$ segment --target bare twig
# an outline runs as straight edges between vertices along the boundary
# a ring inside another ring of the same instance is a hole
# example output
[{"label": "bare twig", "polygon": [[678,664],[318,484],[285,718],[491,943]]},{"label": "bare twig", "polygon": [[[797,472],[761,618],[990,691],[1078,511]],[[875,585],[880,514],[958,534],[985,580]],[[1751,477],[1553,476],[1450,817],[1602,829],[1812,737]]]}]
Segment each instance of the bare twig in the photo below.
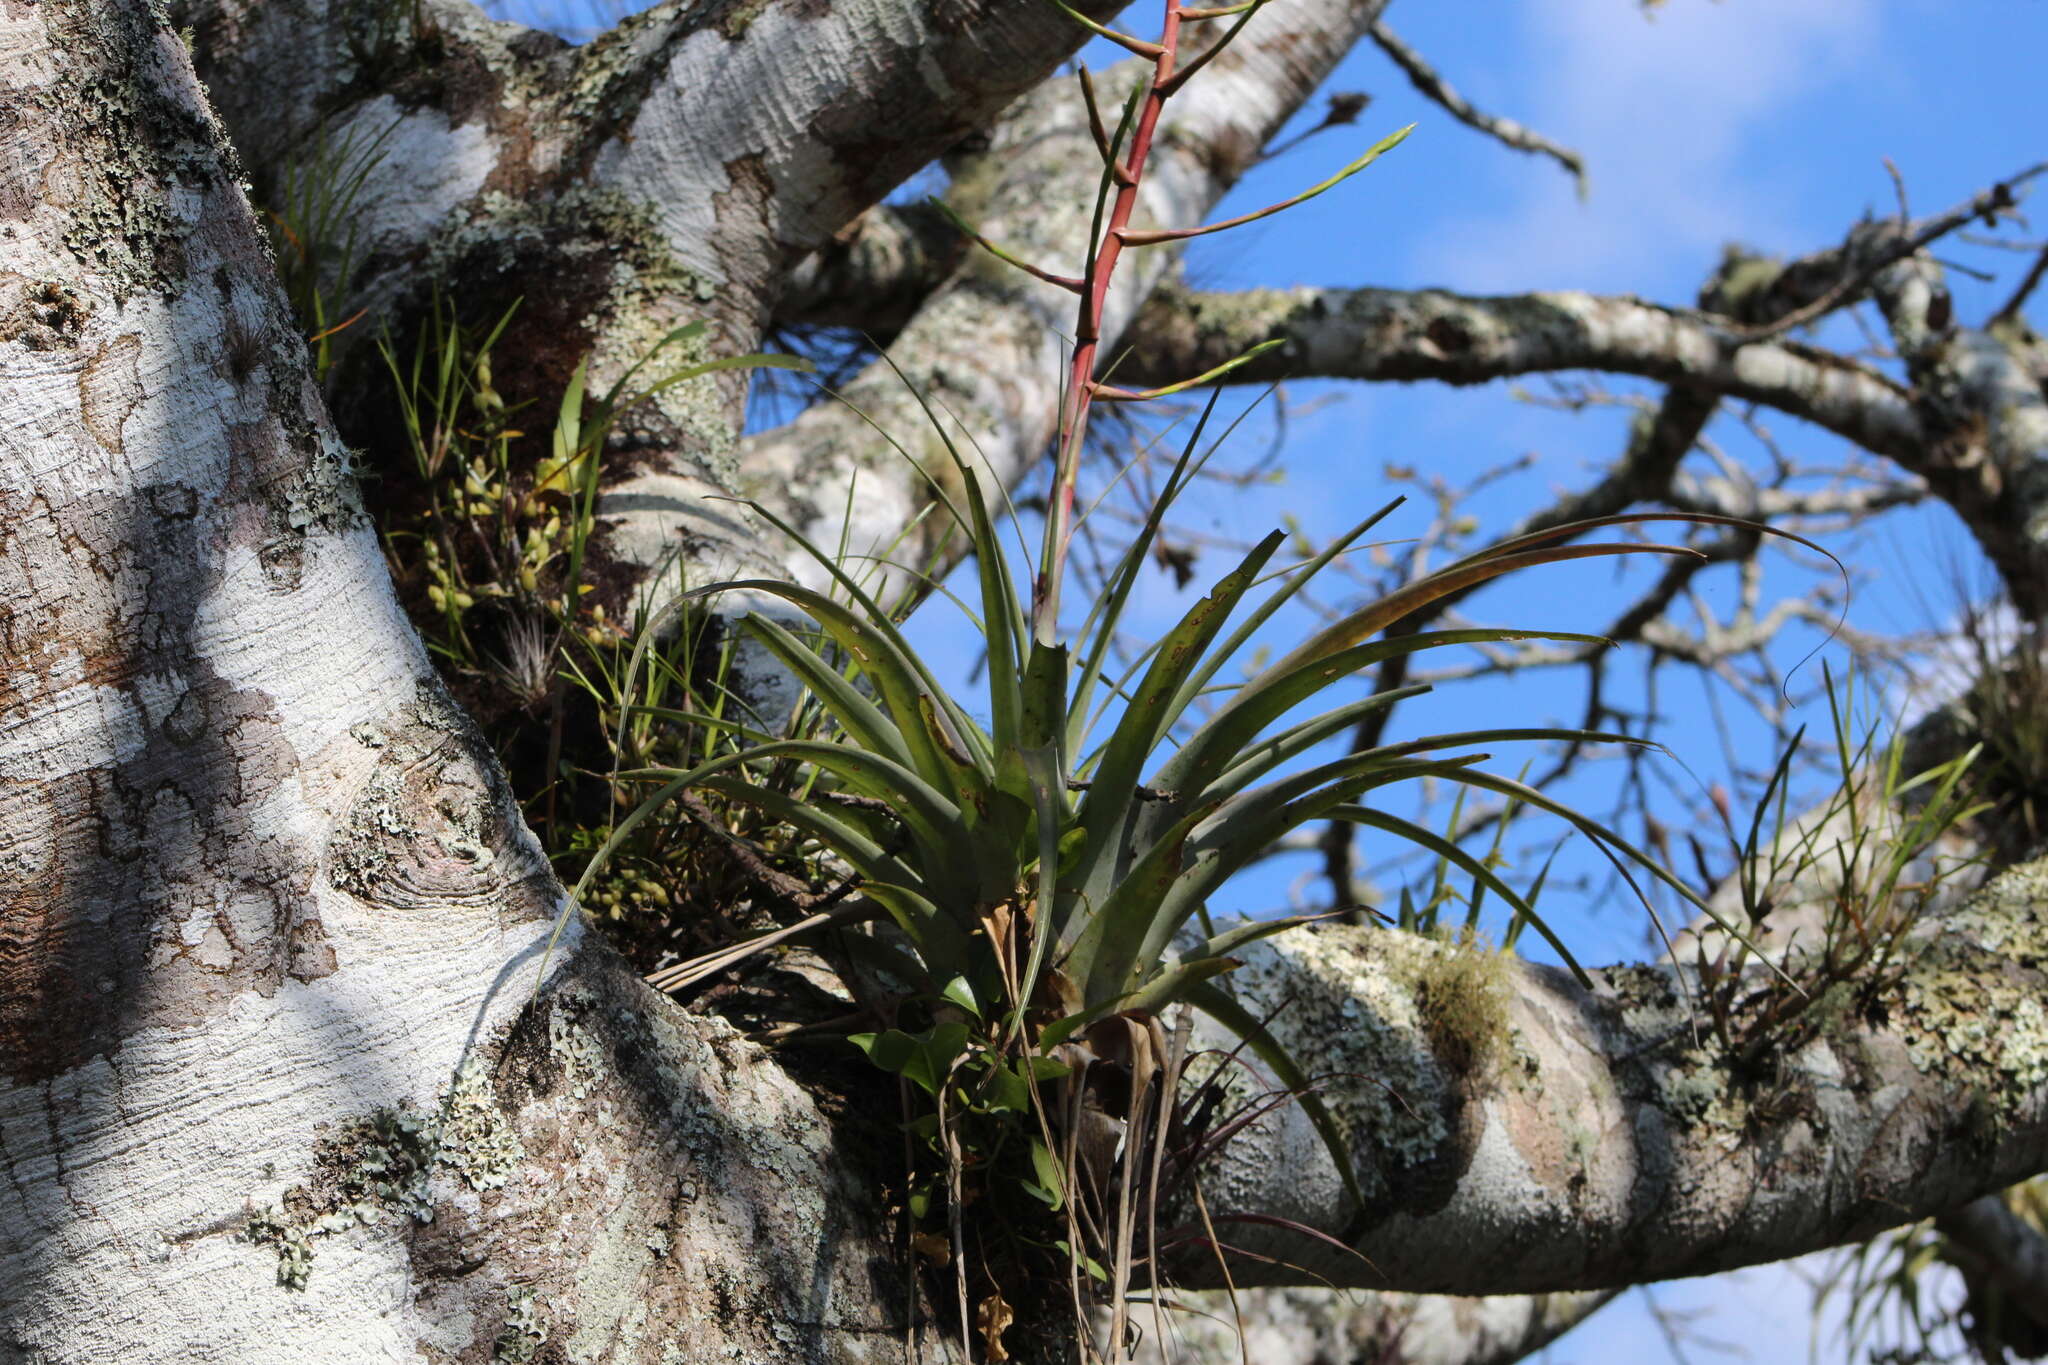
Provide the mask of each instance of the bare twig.
[{"label": "bare twig", "polygon": [[1989,321],[1993,325],[2016,318],[2022,307],[2048,271],[2048,247],[2043,247],[2012,296],[1993,314]]},{"label": "bare twig", "polygon": [[1401,68],[1420,93],[1463,123],[1490,136],[1512,149],[1553,158],[1573,176],[1578,195],[1584,200],[1588,192],[1588,180],[1582,156],[1516,121],[1479,110],[1458,92],[1412,48],[1381,21],[1373,24],[1368,33],[1381,50]]},{"label": "bare twig", "polygon": [[1936,240],[1975,220],[1995,221],[1996,215],[2015,206],[2014,189],[2048,170],[2048,162],[2040,162],[1936,216],[1919,224],[1909,233],[1902,231],[1849,275],[1812,302],[1764,325],[1748,329],[1743,335],[1749,341],[1767,340],[1808,324],[1863,294],[1886,267],[1912,256]]}]

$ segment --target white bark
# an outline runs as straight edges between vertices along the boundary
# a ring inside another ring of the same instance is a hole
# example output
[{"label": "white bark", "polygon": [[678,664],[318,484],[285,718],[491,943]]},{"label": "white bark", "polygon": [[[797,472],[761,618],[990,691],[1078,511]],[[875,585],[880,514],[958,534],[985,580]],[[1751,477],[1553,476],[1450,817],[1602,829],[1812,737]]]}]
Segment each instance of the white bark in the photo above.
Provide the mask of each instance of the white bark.
[{"label": "white bark", "polygon": [[0,835],[7,869],[0,1012],[0,1357],[47,1362],[530,1359],[548,1342],[563,1359],[867,1359],[899,1312],[867,1201],[835,1197],[849,1175],[811,1098],[718,1023],[686,1022],[569,925],[551,960],[550,988],[530,1006],[561,895],[485,749],[447,699],[401,614],[221,144],[174,34],[129,9],[41,6],[0,17],[0,87],[25,111],[5,134],[5,237],[0,592],[9,663]]},{"label": "white bark", "polygon": [[[223,147],[173,33],[127,6],[0,7],[0,233],[0,452],[0,618],[10,666],[0,764],[0,1168],[0,1355],[43,1360],[371,1359],[862,1360],[896,1354],[904,1317],[900,1267],[883,1234],[876,1153],[834,1131],[812,1093],[721,1024],[680,1017],[570,928],[530,1004],[559,893],[468,724],[448,706],[390,591]],[[1287,1259],[1340,1280],[1462,1292],[1576,1290],[1779,1257],[1955,1203],[2048,1164],[2048,1039],[2038,1013],[2045,948],[2036,867],[2020,871],[1946,926],[1883,1023],[1849,1019],[1786,1055],[1765,1087],[1683,1047],[1658,974],[1620,971],[1589,997],[1538,971],[1510,974],[1506,1051],[1446,1048],[1415,1010],[1433,949],[1357,931],[1310,935],[1257,956],[1243,989],[1310,1002],[1279,1017],[1305,1055],[1328,1043],[1369,1208],[1351,1208],[1293,1110],[1230,1153],[1213,1177],[1221,1211],[1294,1215],[1352,1239],[1376,1269],[1286,1246]],[[774,109],[705,126],[748,157],[741,125],[781,138],[759,197],[726,197],[743,262],[704,249],[698,205],[672,204],[617,316],[591,330],[609,344],[688,305],[713,259],[740,293],[729,327],[758,327],[768,265],[849,217],[871,189],[831,188],[837,207],[809,207],[811,122]],[[1181,145],[1160,159],[1156,216],[1195,219],[1378,6],[1329,3],[1321,26],[1218,66],[1217,103],[1187,97]],[[910,324],[944,336],[998,333],[960,388],[992,426],[1006,479],[1034,456],[1046,304],[970,271]],[[389,251],[489,198],[493,176],[545,167],[550,152],[481,150],[465,113],[403,102],[420,168],[373,221]],[[1909,440],[1898,397],[1781,345],[1730,356],[1712,337],[1669,376],[1743,395],[1776,383],[1863,401],[1873,449]],[[782,432],[710,482],[783,479],[820,502],[863,456],[771,457]],[[561,49],[460,19],[441,40],[506,54],[492,99],[562,67]],[[1029,184],[996,181],[984,220],[1004,240],[1072,250],[1071,222],[1026,212]],[[1499,1317],[1500,1340],[1533,1341],[1564,1303],[1413,1306],[1413,1322]],[[1564,311],[1617,346],[1687,340],[1672,315],[1599,319],[1578,300]],[[791,90],[854,103],[877,87],[792,80]],[[649,39],[668,65],[711,50],[699,37]],[[899,472],[875,534],[915,505]],[[769,7],[762,34],[801,21],[793,4]],[[831,13],[895,25],[870,4]]]}]

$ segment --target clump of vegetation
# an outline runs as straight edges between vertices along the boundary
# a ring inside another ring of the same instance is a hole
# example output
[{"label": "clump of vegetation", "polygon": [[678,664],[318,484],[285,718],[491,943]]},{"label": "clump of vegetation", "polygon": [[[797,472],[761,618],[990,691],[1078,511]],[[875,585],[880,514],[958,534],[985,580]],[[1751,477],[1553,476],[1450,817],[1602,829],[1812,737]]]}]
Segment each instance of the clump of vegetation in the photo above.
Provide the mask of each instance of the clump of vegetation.
[{"label": "clump of vegetation", "polygon": [[1509,960],[1472,928],[1441,936],[1441,948],[1411,963],[1411,982],[1423,1027],[1434,1055],[1454,1073],[1482,1071],[1502,1056],[1509,1037],[1508,1007],[1510,999]]},{"label": "clump of vegetation", "polygon": [[[590,393],[585,364],[572,372],[543,433],[525,430],[533,400],[507,400],[493,378],[493,353],[518,304],[487,324],[462,321],[449,301],[434,298],[407,353],[387,335],[379,343],[406,456],[386,472],[377,499],[387,559],[398,591],[455,693],[502,757],[529,822],[565,876],[577,876],[601,847],[611,848],[581,900],[644,970],[758,924],[735,922],[726,907],[749,900],[762,867],[778,859],[771,821],[751,810],[697,809],[719,838],[688,826],[645,824],[624,842],[613,841],[618,813],[634,799],[610,773],[660,763],[697,762],[733,748],[723,729],[663,721],[644,708],[676,705],[718,719],[731,702],[722,685],[736,642],[703,613],[682,616],[658,637],[648,634],[630,576],[609,561],[598,503],[607,441],[620,416],[675,384],[718,370],[755,365],[802,368],[792,357],[749,356],[662,368],[665,357],[701,336],[703,323],[677,328],[600,394]],[[768,838],[772,850],[734,858],[755,834]]]},{"label": "clump of vegetation", "polygon": [[[1711,913],[1686,886],[1612,831],[1516,781],[1481,769],[1492,745],[1530,741],[1640,743],[1630,736],[1537,726],[1497,727],[1391,743],[1300,768],[1317,746],[1425,687],[1389,691],[1300,719],[1300,710],[1339,682],[1397,655],[1531,638],[1597,643],[1596,637],[1513,630],[1454,630],[1380,636],[1438,599],[1505,574],[1578,558],[1695,553],[1646,541],[1574,543],[1601,528],[1727,519],[1693,515],[1613,517],[1554,528],[1493,546],[1346,614],[1233,686],[1220,673],[1268,620],[1397,505],[1379,508],[1318,554],[1281,566],[1282,531],[1269,535],[1121,674],[1111,646],[1174,499],[1203,466],[1204,411],[1147,517],[1072,631],[1062,613],[1080,455],[1093,408],[1175,394],[1219,379],[1249,356],[1177,385],[1136,393],[1096,379],[1103,302],[1121,254],[1248,222],[1330,189],[1400,142],[1401,129],[1303,196],[1209,227],[1140,231],[1130,223],[1162,108],[1264,5],[1195,11],[1168,0],[1161,39],[1150,43],[1076,19],[1153,63],[1112,120],[1081,81],[1103,166],[1093,249],[1075,276],[1031,264],[961,225],[999,258],[1077,296],[1076,346],[1060,413],[1053,486],[1027,591],[1020,591],[976,467],[932,421],[952,469],[931,482],[936,505],[975,555],[987,692],[976,707],[953,695],[858,576],[763,506],[753,510],[815,559],[830,590],[756,579],[696,587],[685,603],[732,591],[783,605],[744,616],[738,625],[804,686],[825,728],[796,735],[745,717],[642,701],[624,713],[730,737],[732,747],[692,763],[654,763],[615,774],[651,788],[597,851],[575,892],[580,900],[631,843],[701,797],[755,810],[787,831],[795,857],[848,870],[845,894],[819,898],[802,919],[659,975],[663,985],[687,986],[802,936],[836,957],[859,1014],[837,1026],[849,1044],[900,1082],[910,1169],[905,1205],[910,1247],[950,1275],[949,1307],[966,1352],[977,1321],[994,1360],[1005,1309],[1040,1271],[1063,1271],[1073,1305],[1105,1304],[1111,1355],[1128,1348],[1131,1294],[1143,1281],[1156,1304],[1179,1248],[1217,1246],[1212,1230],[1160,1225],[1199,1203],[1199,1165],[1272,1098],[1226,1112],[1213,1086],[1182,1102],[1190,1007],[1231,1030],[1318,1126],[1347,1182],[1353,1165],[1305,1070],[1226,988],[1238,949],[1302,923],[1299,917],[1218,928],[1204,908],[1213,891],[1289,831],[1323,818],[1356,822],[1414,843],[1466,873],[1571,961],[1569,950],[1491,864],[1379,805],[1385,788],[1426,779],[1486,792],[1556,815]],[[1477,1062],[1505,1008],[1494,959],[1470,939],[1453,947],[1422,985],[1445,1050]],[[1202,55],[1179,64],[1183,26],[1230,21]],[[970,1247],[961,1210],[975,1200],[997,1206]],[[623,692],[632,696],[655,629],[627,663]]]},{"label": "clump of vegetation", "polygon": [[1971,775],[1971,787],[1996,814],[1989,826],[2007,832],[2001,854],[2014,858],[2041,846],[2048,824],[2048,663],[2043,657],[2044,642],[2038,629],[2001,628],[2001,612],[1973,607],[1965,611],[1958,633],[1967,644],[1972,683],[1950,706],[1955,720],[1983,749]]},{"label": "clump of vegetation", "polygon": [[375,136],[354,128],[338,136],[324,127],[312,138],[305,153],[283,170],[266,214],[281,285],[305,333],[316,376],[324,379],[334,367],[336,338],[363,316],[362,308],[350,309],[360,264],[360,203],[365,185],[385,156],[385,143],[400,121],[396,119]]},{"label": "clump of vegetation", "polygon": [[[1842,1308],[1837,1334],[1846,1360],[1878,1338],[1900,1343],[1887,1351],[1868,1350],[1870,1361],[2036,1360],[2048,1353],[2048,1328],[2041,1325],[2039,1304],[2019,1301],[1990,1274],[1972,1250],[1946,1235],[1939,1220],[1928,1220],[1891,1231],[1836,1255],[1817,1281],[1814,1309],[1816,1336],[1825,1308],[1838,1301]],[[2038,1235],[2048,1235],[2048,1177],[2037,1177],[1993,1196]],[[1930,1276],[1928,1272],[1943,1264],[1956,1268],[1954,1277]]]},{"label": "clump of vegetation", "polygon": [[1866,1006],[1882,999],[1909,966],[1908,937],[1925,912],[1981,865],[1981,859],[1946,846],[1949,836],[1988,807],[1972,799],[1971,779],[1982,745],[1914,774],[1907,771],[1903,736],[1879,747],[1880,722],[1858,719],[1860,701],[1854,676],[1840,685],[1826,672],[1834,786],[1824,801],[1795,819],[1788,815],[1793,762],[1802,751],[1804,728],[1789,741],[1753,811],[1745,835],[1737,839],[1734,879],[1743,918],[1754,933],[1779,935],[1769,974],[1753,973],[1758,951],[1752,941],[1713,933],[1698,936],[1695,955],[1703,1011],[1727,1056],[1753,1062],[1822,1022],[1816,1007],[1848,988]]}]

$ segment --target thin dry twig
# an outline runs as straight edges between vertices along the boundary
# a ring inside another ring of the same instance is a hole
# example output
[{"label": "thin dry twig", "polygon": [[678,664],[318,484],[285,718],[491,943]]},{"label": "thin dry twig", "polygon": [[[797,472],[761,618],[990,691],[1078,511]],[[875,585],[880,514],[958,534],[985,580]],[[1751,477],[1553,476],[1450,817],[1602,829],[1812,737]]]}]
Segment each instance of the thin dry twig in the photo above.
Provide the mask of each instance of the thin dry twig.
[{"label": "thin dry twig", "polygon": [[1587,198],[1589,185],[1582,155],[1511,119],[1480,110],[1456,90],[1412,48],[1397,36],[1383,21],[1376,21],[1368,32],[1375,43],[1406,74],[1419,92],[1463,123],[1490,136],[1514,150],[1551,157],[1572,175],[1580,199]]}]

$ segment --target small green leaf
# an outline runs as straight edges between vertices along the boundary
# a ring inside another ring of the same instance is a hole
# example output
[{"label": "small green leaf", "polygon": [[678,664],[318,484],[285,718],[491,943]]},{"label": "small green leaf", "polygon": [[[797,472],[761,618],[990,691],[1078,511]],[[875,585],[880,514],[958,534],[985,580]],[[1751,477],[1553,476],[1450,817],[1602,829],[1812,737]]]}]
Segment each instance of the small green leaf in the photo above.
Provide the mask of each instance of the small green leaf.
[{"label": "small green leaf", "polygon": [[1087,830],[1077,827],[1065,831],[1059,838],[1058,869],[1061,878],[1073,872],[1080,859],[1087,840]]},{"label": "small green leaf", "polygon": [[1047,1189],[1035,1182],[1027,1179],[1020,1179],[1019,1183],[1025,1191],[1048,1205],[1053,1211],[1057,1211],[1061,1204],[1061,1197],[1055,1192]]},{"label": "small green leaf", "polygon": [[[1108,1274],[1100,1264],[1092,1258],[1085,1255],[1076,1256],[1076,1262],[1094,1279],[1105,1284],[1108,1280]],[[1074,1256],[1069,1243],[1063,1239],[1054,1243],[1056,1248],[1070,1256]]]},{"label": "small green leaf", "polygon": [[1056,1212],[1063,1203],[1066,1184],[1062,1167],[1056,1156],[1038,1138],[1033,1138],[1031,1144],[1031,1159],[1041,1193],[1052,1195],[1048,1202]]},{"label": "small green leaf", "polygon": [[996,1067],[990,1073],[987,1095],[987,1108],[993,1111],[1022,1113],[1029,1111],[1030,1087],[1023,1076],[1008,1067]]},{"label": "small green leaf", "polygon": [[964,975],[955,975],[940,992],[943,998],[957,1005],[978,1019],[981,1018],[981,1012],[970,984]]},{"label": "small green leaf", "polygon": [[890,1029],[878,1034],[853,1035],[851,1039],[881,1069],[892,1074],[902,1074],[913,1060],[919,1056],[918,1040],[901,1030]]},{"label": "small green leaf", "polygon": [[[967,1026],[956,1021],[938,1025],[924,1034],[915,1036],[897,1033],[906,1041],[908,1054],[898,1066],[884,1068],[897,1071],[929,1093],[937,1094],[957,1058],[966,1050],[968,1034]],[[890,1034],[883,1034],[885,1042]]]}]

